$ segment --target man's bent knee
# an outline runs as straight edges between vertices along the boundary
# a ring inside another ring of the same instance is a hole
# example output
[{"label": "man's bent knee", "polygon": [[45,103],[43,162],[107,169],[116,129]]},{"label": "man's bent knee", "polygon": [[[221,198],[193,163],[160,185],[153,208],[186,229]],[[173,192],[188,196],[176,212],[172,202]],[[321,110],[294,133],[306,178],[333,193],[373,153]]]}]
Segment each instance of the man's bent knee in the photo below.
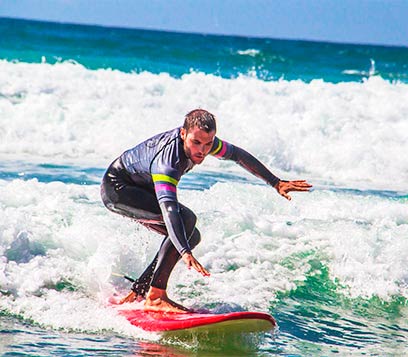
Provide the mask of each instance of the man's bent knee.
[{"label": "man's bent knee", "polygon": [[188,208],[184,206],[180,206],[180,213],[183,220],[184,225],[187,236],[188,237],[193,233],[197,220],[197,218],[193,211]]},{"label": "man's bent knee", "polygon": [[188,240],[189,244],[191,249],[193,249],[200,243],[201,239],[201,235],[198,229],[195,228],[192,234]]}]

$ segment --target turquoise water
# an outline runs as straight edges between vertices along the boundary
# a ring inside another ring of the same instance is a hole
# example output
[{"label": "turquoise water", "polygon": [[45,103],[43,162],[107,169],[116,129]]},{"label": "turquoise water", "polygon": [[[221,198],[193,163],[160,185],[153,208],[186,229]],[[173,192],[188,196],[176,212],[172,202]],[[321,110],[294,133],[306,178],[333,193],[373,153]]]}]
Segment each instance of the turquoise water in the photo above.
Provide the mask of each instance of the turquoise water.
[{"label": "turquoise water", "polygon": [[164,72],[177,77],[194,71],[217,75],[227,78],[235,78],[239,75],[251,75],[264,80],[276,80],[282,78],[289,80],[299,79],[309,81],[319,78],[336,83],[342,81],[358,81],[371,75],[376,74],[390,80],[408,81],[408,49],[401,47],[366,46],[298,41],[291,41],[242,37],[217,36],[112,28],[96,27],[5,19],[0,20],[2,58],[27,62],[40,62],[44,56],[49,64],[59,61],[74,60],[91,69],[110,68],[128,72],[148,71],[155,74]]},{"label": "turquoise water", "polygon": [[[392,356],[408,354],[408,205],[408,162],[406,158],[408,123],[408,48],[403,48],[186,34],[0,19],[0,252],[0,354],[4,356],[226,356],[314,356],[351,355]],[[213,275],[207,280],[179,265],[170,280],[169,295],[187,306],[208,308],[217,311],[253,310],[271,312],[280,327],[271,333],[245,336],[225,335],[167,339],[132,328],[106,303],[113,293],[124,294],[129,288],[127,281],[114,274],[139,275],[161,242],[155,234],[104,209],[99,196],[99,182],[108,164],[123,151],[155,133],[180,125],[184,114],[196,107],[206,108],[217,115],[219,136],[252,152],[283,179],[307,179],[315,186],[311,194],[294,193],[292,202],[285,201],[270,188],[235,165],[209,158],[180,181],[178,199],[196,212],[203,239],[195,254]]]}]

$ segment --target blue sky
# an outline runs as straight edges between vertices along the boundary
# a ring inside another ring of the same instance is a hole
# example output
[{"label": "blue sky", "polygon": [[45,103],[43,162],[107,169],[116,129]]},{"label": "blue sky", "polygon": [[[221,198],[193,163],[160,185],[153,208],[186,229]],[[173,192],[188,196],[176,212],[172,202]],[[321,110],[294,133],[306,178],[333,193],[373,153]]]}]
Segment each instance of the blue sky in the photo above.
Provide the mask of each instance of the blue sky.
[{"label": "blue sky", "polygon": [[339,42],[396,45],[408,46],[408,0],[255,0],[111,0],[0,0],[0,16],[76,23],[176,31],[218,34],[227,34],[289,39],[301,39]]}]

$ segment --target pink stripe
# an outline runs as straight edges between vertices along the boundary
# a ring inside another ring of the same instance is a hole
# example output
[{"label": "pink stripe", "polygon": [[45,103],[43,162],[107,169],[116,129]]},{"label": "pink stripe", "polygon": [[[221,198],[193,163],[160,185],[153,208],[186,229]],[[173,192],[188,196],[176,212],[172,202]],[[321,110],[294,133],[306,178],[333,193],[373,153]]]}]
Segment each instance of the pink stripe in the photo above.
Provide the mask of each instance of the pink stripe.
[{"label": "pink stripe", "polygon": [[173,186],[168,184],[155,184],[155,191],[160,191],[167,190],[165,191],[177,192],[176,187]]},{"label": "pink stripe", "polygon": [[222,148],[220,152],[217,154],[213,156],[217,157],[221,157],[224,156],[225,153],[227,149],[227,145],[223,142],[222,143]]}]

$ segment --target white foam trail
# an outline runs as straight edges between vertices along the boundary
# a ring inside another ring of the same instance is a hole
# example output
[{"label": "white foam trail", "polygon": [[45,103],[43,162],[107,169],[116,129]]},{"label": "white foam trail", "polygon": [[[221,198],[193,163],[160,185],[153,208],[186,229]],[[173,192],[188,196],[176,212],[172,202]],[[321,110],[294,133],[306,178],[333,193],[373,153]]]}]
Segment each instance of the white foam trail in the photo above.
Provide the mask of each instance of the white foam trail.
[{"label": "white foam trail", "polygon": [[[293,177],[317,178],[344,185],[362,183],[366,186],[406,190],[408,179],[408,161],[403,153],[408,152],[408,120],[408,84],[390,83],[375,76],[362,83],[345,83],[333,84],[314,79],[310,84],[299,81],[264,82],[255,78],[242,77],[230,80],[200,73],[192,73],[176,79],[164,74],[155,75],[150,73],[128,74],[113,70],[87,70],[83,66],[71,63],[42,64],[13,63],[2,60],[0,64],[0,149],[2,160],[18,159],[65,162],[83,162],[105,166],[120,153],[153,134],[180,125],[184,114],[196,107],[206,108],[216,114],[219,120],[219,136],[240,145],[259,157],[279,173],[286,171]],[[217,167],[223,164],[216,160],[210,161],[206,165]]]}]

